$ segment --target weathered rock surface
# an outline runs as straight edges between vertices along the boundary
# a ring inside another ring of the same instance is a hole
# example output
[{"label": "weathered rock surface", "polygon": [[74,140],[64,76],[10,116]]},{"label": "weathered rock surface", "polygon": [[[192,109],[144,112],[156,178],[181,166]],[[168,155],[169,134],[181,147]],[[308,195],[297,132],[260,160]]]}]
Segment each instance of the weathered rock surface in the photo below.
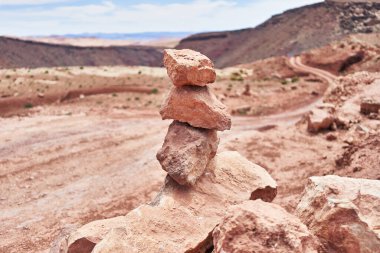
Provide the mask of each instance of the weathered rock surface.
[{"label": "weathered rock surface", "polygon": [[213,233],[214,249],[216,253],[235,253],[233,252],[246,253],[258,252],[267,253],[286,253],[290,252],[297,253],[304,253],[319,252],[320,244],[316,237],[311,234],[308,229],[297,217],[290,214],[278,205],[271,203],[264,202],[261,200],[247,201],[241,204],[230,207],[221,223],[217,226]]},{"label": "weathered rock surface", "polygon": [[181,185],[194,184],[199,177],[203,174],[209,161],[215,156],[217,151],[219,140],[217,136],[217,132],[213,130],[192,127],[186,123],[174,121],[169,127],[163,146],[157,153],[157,158],[164,170],[167,171],[170,176]]},{"label": "weathered rock surface", "polygon": [[[120,247],[124,248],[120,252],[154,253],[163,252],[167,253],[190,252],[206,252],[212,245],[211,232],[224,216],[228,206],[241,203],[246,200],[264,198],[268,201],[272,201],[276,194],[276,183],[265,169],[250,162],[236,152],[224,152],[219,154],[209,163],[206,173],[192,186],[181,186],[168,176],[162,190],[151,204],[142,205],[125,216],[126,222],[122,222],[118,227],[124,228],[128,233],[118,233],[117,237],[121,236],[124,243],[115,243],[115,236],[107,235],[100,244],[99,248],[109,250],[103,252],[112,252],[114,244],[118,251]],[[82,233],[80,237],[89,237]],[[88,250],[81,253],[92,252]]]},{"label": "weathered rock surface", "polygon": [[307,116],[307,121],[308,125],[307,126],[307,130],[312,133],[317,133],[321,131],[330,129],[332,126],[334,122],[334,117],[330,114],[323,110],[317,109],[313,109]]},{"label": "weathered rock surface", "polygon": [[187,123],[194,127],[223,131],[231,128],[231,118],[227,111],[226,106],[221,103],[210,91],[208,87],[186,86],[181,87],[173,87],[167,97],[161,108],[160,113],[163,119],[171,119]]},{"label": "weathered rock surface", "polygon": [[67,253],[76,253],[91,252],[97,243],[101,241],[104,237],[111,229],[126,226],[126,221],[125,216],[121,216],[113,218],[102,220],[98,220],[87,224],[70,234],[68,241],[68,248]]},{"label": "weathered rock surface", "polygon": [[188,49],[178,50],[172,49],[168,49],[164,51],[164,64],[167,69],[167,72],[172,81],[175,86],[191,85],[204,86],[215,81],[216,77],[214,66],[212,62],[209,58],[202,54],[198,52]]},{"label": "weathered rock surface", "polygon": [[107,234],[101,242],[96,245],[92,252],[93,253],[126,253],[125,249],[128,248],[127,241],[127,230],[124,228],[114,228]]},{"label": "weathered rock surface", "polygon": [[360,112],[363,114],[368,115],[372,113],[379,113],[380,109],[380,97],[378,101],[377,101],[374,99],[363,99],[363,100],[360,105]]},{"label": "weathered rock surface", "polygon": [[380,248],[380,181],[376,180],[346,178],[337,176],[327,176],[323,177],[311,177],[300,202],[297,207],[296,212],[298,216],[320,240],[327,252],[377,252]]}]

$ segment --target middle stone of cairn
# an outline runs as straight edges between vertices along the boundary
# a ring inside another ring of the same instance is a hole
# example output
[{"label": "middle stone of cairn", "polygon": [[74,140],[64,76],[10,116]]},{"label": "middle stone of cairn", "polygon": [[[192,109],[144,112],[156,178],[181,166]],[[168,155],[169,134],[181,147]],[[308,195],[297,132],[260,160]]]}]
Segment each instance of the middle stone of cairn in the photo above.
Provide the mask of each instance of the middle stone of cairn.
[{"label": "middle stone of cairn", "polygon": [[231,118],[227,111],[226,106],[221,103],[210,91],[208,84],[215,82],[216,76],[215,70],[213,64],[210,59],[196,51],[187,49],[179,50],[169,49],[164,51],[164,64],[167,70],[169,76],[174,84],[161,108],[160,113],[163,119],[172,119],[174,120],[169,127],[163,146],[157,153],[157,158],[164,170],[176,181],[182,185],[193,185],[204,172],[209,162],[216,154],[219,142],[216,131],[223,131],[231,128]]}]

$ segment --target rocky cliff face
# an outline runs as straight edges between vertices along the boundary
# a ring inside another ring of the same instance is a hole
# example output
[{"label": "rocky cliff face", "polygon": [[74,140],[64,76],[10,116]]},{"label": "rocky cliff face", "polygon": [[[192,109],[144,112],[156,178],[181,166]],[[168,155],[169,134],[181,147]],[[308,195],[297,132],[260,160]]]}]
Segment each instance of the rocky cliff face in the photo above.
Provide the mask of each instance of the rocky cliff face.
[{"label": "rocky cliff face", "polygon": [[279,15],[274,16],[264,23],[255,28],[233,31],[196,34],[182,40],[176,48],[190,48],[201,52],[209,56],[215,63],[217,67],[225,67],[249,62],[274,56],[285,55],[293,55],[309,49],[323,46],[333,41],[338,40],[349,34],[362,33],[373,33],[380,32],[380,3],[376,2],[368,3],[346,2],[333,2],[329,1],[287,11]]}]

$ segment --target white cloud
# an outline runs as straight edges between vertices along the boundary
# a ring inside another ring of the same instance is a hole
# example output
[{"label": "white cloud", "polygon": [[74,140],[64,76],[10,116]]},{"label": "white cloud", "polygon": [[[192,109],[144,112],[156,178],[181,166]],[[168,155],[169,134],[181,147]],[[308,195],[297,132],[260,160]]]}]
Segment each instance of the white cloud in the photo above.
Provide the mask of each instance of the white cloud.
[{"label": "white cloud", "polygon": [[0,0],[0,5],[37,5],[53,3],[59,3],[72,1],[74,0]]},{"label": "white cloud", "polygon": [[99,32],[112,33],[116,32],[123,33],[154,31],[188,31],[192,32],[237,29],[255,26],[272,16],[290,8],[318,2],[318,0],[263,0],[251,1],[246,4],[239,4],[235,1],[227,0],[194,0],[186,3],[158,4],[139,4],[132,6],[118,5],[108,0],[100,3],[81,6],[62,6],[47,10],[42,8],[33,8],[25,9],[15,12],[0,11],[0,34],[19,35],[29,35],[38,34],[43,35],[56,34],[79,33],[87,32],[92,33]]}]

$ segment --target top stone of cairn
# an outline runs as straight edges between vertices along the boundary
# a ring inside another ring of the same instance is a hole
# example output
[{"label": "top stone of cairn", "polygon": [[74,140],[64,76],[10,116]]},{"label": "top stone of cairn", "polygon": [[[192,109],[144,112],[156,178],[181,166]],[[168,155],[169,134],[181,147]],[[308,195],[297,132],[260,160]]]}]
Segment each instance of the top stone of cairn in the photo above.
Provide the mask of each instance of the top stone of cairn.
[{"label": "top stone of cairn", "polygon": [[209,58],[202,54],[198,52],[188,49],[177,50],[173,49],[168,49],[164,51],[164,64],[167,69],[168,76],[170,77],[174,85],[178,87],[185,85],[189,85],[204,86],[215,81],[216,77],[214,66],[212,62]]}]

